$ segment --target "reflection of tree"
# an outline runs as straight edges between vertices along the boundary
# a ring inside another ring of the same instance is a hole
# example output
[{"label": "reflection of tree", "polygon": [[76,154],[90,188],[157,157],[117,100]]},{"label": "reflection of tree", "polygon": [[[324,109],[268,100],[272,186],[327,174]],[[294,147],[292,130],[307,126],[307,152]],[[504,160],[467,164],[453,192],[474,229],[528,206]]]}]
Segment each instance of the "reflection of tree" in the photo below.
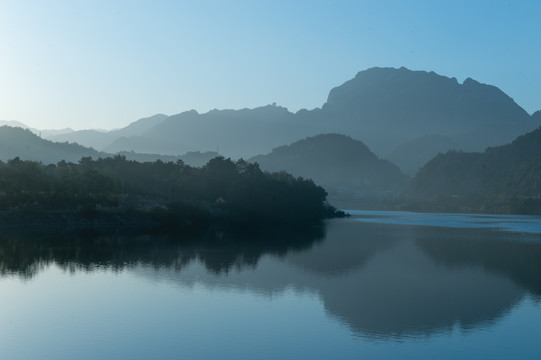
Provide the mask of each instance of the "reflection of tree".
[{"label": "reflection of tree", "polygon": [[[310,233],[279,229],[271,232],[237,234],[218,232],[190,237],[167,234],[158,235],[40,236],[22,238],[3,234],[0,243],[0,274],[14,273],[23,276],[33,276],[43,266],[54,263],[65,269],[89,271],[98,268],[117,270],[132,269],[139,275],[174,282],[183,286],[190,286],[196,283],[212,288],[218,286],[269,294],[291,288],[317,293],[329,315],[339,319],[363,336],[398,337],[447,331],[458,325],[465,330],[492,323],[516,305],[526,291],[539,295],[539,278],[541,262],[541,244],[512,241],[507,233],[473,229],[452,229],[360,223],[349,220],[331,221],[325,229],[316,228]],[[261,256],[272,254],[280,258],[261,262]]]},{"label": "reflection of tree", "polygon": [[[212,272],[188,271],[175,274],[165,270],[152,271],[142,270],[139,275],[168,279],[184,286],[192,286],[195,282],[211,288],[219,287],[245,289],[262,294],[272,294],[289,288],[318,293],[328,314],[343,321],[359,335],[374,337],[398,337],[420,335],[424,336],[443,331],[449,331],[456,325],[463,329],[469,329],[487,325],[495,321],[517,304],[525,293],[519,283],[497,271],[485,271],[478,256],[472,256],[472,262],[449,267],[436,262],[418,247],[418,239],[428,238],[438,242],[438,235],[448,230],[439,228],[394,226],[353,222],[349,220],[332,221],[327,227],[325,240],[303,251],[289,253],[280,261],[266,262],[264,267],[231,272],[226,276]],[[443,253],[453,239],[468,238],[472,230],[463,229],[449,233],[449,239],[441,244]]]},{"label": "reflection of tree", "polygon": [[131,235],[105,234],[100,235],[84,233],[58,235],[46,234],[24,234],[26,235],[3,234],[0,240],[0,275],[16,274],[25,277],[33,277],[45,266],[55,264],[64,269],[90,271],[97,268],[108,268],[116,271],[140,265],[144,265],[156,268],[167,268],[179,270],[197,258],[212,272],[227,272],[234,266],[241,268],[255,266],[261,256],[268,253],[282,256],[293,250],[306,249],[323,237],[323,228],[315,227],[307,231],[290,230],[281,228],[253,233],[227,232],[217,231],[189,236],[176,234]]}]

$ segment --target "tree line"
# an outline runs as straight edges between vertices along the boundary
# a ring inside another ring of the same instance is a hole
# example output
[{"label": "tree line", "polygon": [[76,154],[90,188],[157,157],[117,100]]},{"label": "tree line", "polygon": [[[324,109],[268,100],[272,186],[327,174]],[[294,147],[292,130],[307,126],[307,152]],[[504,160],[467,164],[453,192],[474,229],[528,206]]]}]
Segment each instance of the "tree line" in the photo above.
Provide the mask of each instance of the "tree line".
[{"label": "tree line", "polygon": [[241,160],[235,161],[221,157],[214,158],[201,168],[191,167],[180,160],[175,162],[140,162],[128,160],[123,155],[110,158],[100,158],[95,160],[84,156],[77,164],[64,161],[48,165],[32,161],[25,161],[15,158],[6,162],[0,162],[0,211],[72,211],[90,217],[103,213],[137,212],[146,214],[162,224],[207,225],[214,221],[223,221],[240,224],[258,223],[313,222],[328,217],[343,215],[326,202],[327,192],[311,180],[294,177],[284,172],[272,173],[263,172],[258,165]]}]

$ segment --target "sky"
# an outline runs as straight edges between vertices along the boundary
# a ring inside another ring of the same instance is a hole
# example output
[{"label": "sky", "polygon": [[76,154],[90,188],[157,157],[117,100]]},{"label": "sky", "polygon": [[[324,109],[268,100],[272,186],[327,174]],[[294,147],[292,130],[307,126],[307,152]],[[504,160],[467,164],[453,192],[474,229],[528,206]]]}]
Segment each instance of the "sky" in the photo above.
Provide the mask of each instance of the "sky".
[{"label": "sky", "polygon": [[209,1],[155,0],[151,1],[77,0],[0,0],[0,120],[15,120],[39,129],[120,128],[138,119],[158,113],[171,115],[192,109],[203,112],[213,109],[231,109],[250,108],[275,103],[292,111],[322,107],[331,89],[354,77],[356,73],[371,67],[406,67],[410,69],[432,71],[462,81],[468,77],[499,87],[530,113],[541,109],[541,1],[461,1],[363,1],[300,1],[289,0]]}]

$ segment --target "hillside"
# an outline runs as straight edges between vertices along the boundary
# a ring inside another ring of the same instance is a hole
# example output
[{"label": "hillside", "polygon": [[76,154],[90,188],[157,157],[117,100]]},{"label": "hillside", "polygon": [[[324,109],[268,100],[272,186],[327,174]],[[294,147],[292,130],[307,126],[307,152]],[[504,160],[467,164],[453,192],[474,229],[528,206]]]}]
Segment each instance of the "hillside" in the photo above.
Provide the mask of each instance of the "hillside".
[{"label": "hillside", "polygon": [[127,160],[132,160],[140,162],[153,162],[160,160],[163,162],[174,162],[181,161],[190,166],[197,167],[202,167],[210,160],[220,155],[215,152],[188,152],[182,155],[174,155],[143,154],[131,152],[121,152],[116,154],[101,152],[73,143],[59,143],[43,139],[28,129],[23,129],[18,127],[0,126],[0,161],[7,161],[17,157],[23,160],[35,161],[47,164],[55,164],[62,160],[68,162],[77,163],[82,157],[101,158],[113,157],[116,155],[124,156]]},{"label": "hillside", "polygon": [[440,154],[424,166],[413,180],[407,192],[412,196],[429,199],[438,197],[442,199],[451,197],[462,201],[477,199],[482,202],[486,199],[519,199],[532,199],[531,205],[541,197],[541,128],[520,137],[508,145],[491,148],[482,153],[469,153],[452,151],[445,154]]},{"label": "hillside", "polygon": [[385,160],[381,160],[374,154],[361,142],[350,137],[337,134],[326,134],[307,138],[288,145],[275,148],[271,153],[250,158],[248,162],[257,162],[263,170],[274,172],[283,170],[294,175],[312,179],[318,184],[324,187],[332,196],[349,194],[358,196],[372,194],[391,194],[400,191],[407,184],[407,177],[393,164]]},{"label": "hillside", "polygon": [[536,122],[541,122],[541,110],[540,111],[536,111],[533,115],[532,113],[532,119]]},{"label": "hillside", "polygon": [[190,111],[168,117],[166,120],[139,136],[123,137],[118,139],[111,145],[105,148],[106,151],[113,152],[125,150],[133,150],[137,152],[148,152],[168,154],[177,154],[189,151],[216,151],[230,157],[238,158],[251,156],[258,153],[267,152],[279,145],[297,140],[305,134],[308,129],[299,130],[294,114],[282,107],[270,105],[252,109],[230,110],[213,110],[203,114],[199,114],[195,111]]},{"label": "hillside", "polygon": [[46,164],[52,163],[56,163],[61,160],[69,162],[77,162],[83,157],[87,157],[98,158],[101,154],[93,149],[84,147],[78,144],[58,143],[43,139],[38,136],[29,130],[16,127],[2,126],[0,129],[0,160],[5,161],[18,157],[22,160],[29,160],[42,162]]},{"label": "hillside", "polygon": [[12,121],[0,120],[0,126],[21,127],[19,128],[28,129],[30,128],[25,124],[18,121]]},{"label": "hillside", "polygon": [[346,215],[326,203],[326,191],[309,180],[295,178],[288,174],[271,174],[262,172],[256,165],[240,160],[236,162],[220,157],[214,158],[201,168],[194,168],[184,164],[158,161],[141,163],[118,156],[112,158],[102,158],[95,160],[84,158],[76,164],[60,162],[56,165],[48,165],[16,158],[0,164],[0,183],[2,189],[0,226],[21,229],[33,227],[37,229],[52,228],[65,229],[75,226],[81,226],[85,229],[123,228],[127,223],[132,227],[196,230],[201,229],[260,227],[315,225],[325,218]]},{"label": "hillside", "polygon": [[445,153],[451,150],[458,148],[457,144],[447,136],[437,135],[426,135],[414,140],[406,142],[399,146],[389,154],[385,158],[397,165],[402,171],[411,176],[413,176],[418,172],[420,168],[435,156],[435,154],[441,153]]},{"label": "hillside", "polygon": [[[301,110],[295,113],[274,104],[251,109],[229,110],[214,110],[201,114],[193,110],[170,116],[160,114],[136,121],[124,128],[105,132],[85,130],[50,136],[51,140],[73,142],[111,153],[126,151],[131,152],[176,155],[192,151],[215,151],[232,158],[247,158],[256,154],[264,154],[279,146],[322,133],[336,133],[345,134],[363,142],[380,157],[392,159],[406,172],[413,174],[427,161],[439,153],[451,149],[467,151],[483,151],[488,147],[508,143],[518,136],[541,126],[541,112],[531,116],[500,89],[468,78],[463,82],[431,72],[389,68],[372,68],[360,72],[352,79],[332,89],[322,107],[311,110]],[[444,142],[434,142],[439,137]]]},{"label": "hillside", "polygon": [[62,132],[58,134],[47,134],[47,136],[43,135],[43,137],[56,142],[74,142],[87,147],[91,147],[98,150],[102,150],[106,147],[110,145],[116,140],[121,137],[142,135],[146,131],[155,126],[168,117],[162,114],[157,114],[150,117],[140,119],[131,123],[127,126],[123,128],[109,131],[90,130],[82,130],[67,132]]},{"label": "hillside", "polygon": [[[216,151],[235,158],[270,152],[275,147],[309,136],[325,133],[342,133],[363,141],[379,156],[386,156],[405,143],[417,140],[427,135],[437,135],[449,138],[456,148],[468,151],[484,151],[486,147],[508,143],[518,136],[532,130],[541,125],[540,116],[530,116],[508,96],[498,88],[469,79],[460,84],[456,79],[439,75],[433,72],[413,71],[403,68],[373,68],[360,72],[352,79],[331,90],[325,103],[321,108],[293,113],[280,106],[270,105],[252,109],[230,110],[213,110],[202,114],[190,111],[162,119],[145,131],[116,138],[111,144],[103,149],[110,152],[127,151],[176,154],[192,151]],[[430,159],[442,149],[436,149],[428,153],[414,154],[420,159]]]}]

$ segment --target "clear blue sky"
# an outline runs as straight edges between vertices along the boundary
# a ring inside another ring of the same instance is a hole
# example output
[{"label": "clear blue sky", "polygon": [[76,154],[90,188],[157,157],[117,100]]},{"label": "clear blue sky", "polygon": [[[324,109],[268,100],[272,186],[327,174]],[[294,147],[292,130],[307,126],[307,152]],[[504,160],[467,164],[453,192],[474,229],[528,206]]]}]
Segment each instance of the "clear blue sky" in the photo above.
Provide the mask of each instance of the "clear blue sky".
[{"label": "clear blue sky", "polygon": [[255,107],[275,102],[292,110],[319,107],[324,103],[330,89],[352,78],[358,71],[375,66],[407,67],[414,70],[428,70],[463,81],[467,77],[499,87],[530,113],[541,108],[541,1],[316,1],[257,1],[152,1],[0,0],[0,120],[18,120],[37,128],[111,128],[124,126],[139,118],[157,113],[173,114],[192,109],[204,112],[211,109]]}]

